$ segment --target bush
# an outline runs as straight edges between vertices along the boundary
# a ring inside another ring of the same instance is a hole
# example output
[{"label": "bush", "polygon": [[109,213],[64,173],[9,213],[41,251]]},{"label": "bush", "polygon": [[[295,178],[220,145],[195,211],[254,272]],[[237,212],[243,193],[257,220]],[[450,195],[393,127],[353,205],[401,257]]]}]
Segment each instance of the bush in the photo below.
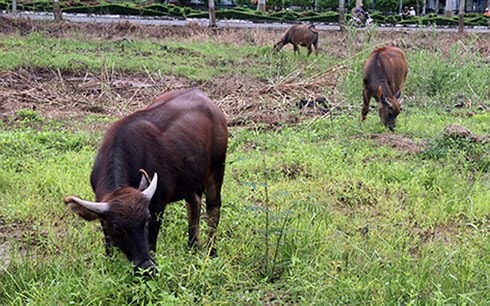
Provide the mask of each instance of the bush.
[{"label": "bush", "polygon": [[[454,125],[449,125],[442,133],[431,140],[428,144],[427,150],[422,154],[424,158],[439,160],[447,162],[451,162],[462,166],[467,165],[473,170],[485,172],[488,172],[490,165],[490,155],[486,153],[490,150],[490,142],[479,139],[480,137],[472,135],[470,131],[462,127]],[[459,162],[463,160],[465,162]]]},{"label": "bush", "polygon": [[399,8],[399,1],[387,0],[377,0],[376,3],[376,9],[383,12],[398,12]]},{"label": "bush", "polygon": [[299,18],[298,21],[311,22],[326,22],[324,23],[338,22],[339,20],[339,14],[336,12],[329,12],[316,16]]},{"label": "bush", "polygon": [[270,14],[271,17],[274,17],[279,19],[280,20],[285,20],[292,21],[300,19],[302,17],[301,14],[295,11],[291,10],[284,10]]},{"label": "bush", "polygon": [[334,0],[319,0],[318,3],[318,9],[321,11],[329,11],[327,10],[337,11],[338,7],[338,1]]}]

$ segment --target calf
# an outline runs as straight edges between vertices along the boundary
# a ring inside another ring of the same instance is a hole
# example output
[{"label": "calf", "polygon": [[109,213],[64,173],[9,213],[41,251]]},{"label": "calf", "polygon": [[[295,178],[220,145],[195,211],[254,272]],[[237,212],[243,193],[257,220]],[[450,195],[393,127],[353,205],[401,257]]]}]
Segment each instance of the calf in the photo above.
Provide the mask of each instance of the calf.
[{"label": "calf", "polygon": [[408,65],[403,51],[395,47],[383,47],[372,52],[364,65],[362,122],[364,121],[369,111],[369,105],[371,97],[374,97],[378,104],[378,109],[381,120],[386,127],[392,131],[394,130],[396,123],[396,118],[400,112],[401,108],[401,103],[398,99],[400,96],[408,71]]},{"label": "calf", "polygon": [[163,212],[167,204],[185,198],[188,215],[189,246],[199,247],[199,225],[202,193],[206,193],[206,207],[210,253],[215,256],[214,237],[220,218],[221,198],[220,194],[223,181],[227,143],[227,122],[221,110],[199,89],[170,91],[158,97],[151,105],[124,118],[115,123],[108,129],[96,157],[90,179],[95,195],[96,203],[71,196],[65,198],[65,203],[82,218],[89,220],[100,220],[105,238],[107,255],[112,255],[112,245],[117,246],[138,269],[155,269],[156,265],[151,253],[156,251],[158,232],[162,222],[159,214]]},{"label": "calf", "polygon": [[284,33],[280,41],[275,44],[273,48],[273,52],[278,52],[283,46],[289,43],[293,45],[294,52],[299,54],[299,49],[298,45],[305,46],[308,50],[308,57],[312,52],[312,45],[315,49],[315,54],[318,55],[318,32],[314,25],[298,24],[299,25],[294,25],[288,29],[286,33]]}]

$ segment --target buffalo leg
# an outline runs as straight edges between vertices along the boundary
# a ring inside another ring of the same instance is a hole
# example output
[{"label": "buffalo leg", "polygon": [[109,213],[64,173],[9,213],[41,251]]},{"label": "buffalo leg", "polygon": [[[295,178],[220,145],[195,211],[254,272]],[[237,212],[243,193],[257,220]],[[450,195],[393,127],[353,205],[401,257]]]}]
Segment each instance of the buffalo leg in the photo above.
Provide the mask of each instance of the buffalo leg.
[{"label": "buffalo leg", "polygon": [[308,54],[307,54],[309,57],[312,52],[312,45],[309,45],[307,46]]},{"label": "buffalo leg", "polygon": [[293,45],[294,53],[297,54],[295,53],[299,54],[299,49],[298,45],[294,44]]},{"label": "buffalo leg", "polygon": [[158,235],[161,224],[161,218],[158,214],[152,213],[152,216],[150,221],[148,225],[148,231],[149,247],[150,251],[155,252],[156,252],[156,248],[157,240]]},{"label": "buffalo leg", "polygon": [[106,256],[110,257],[113,256],[113,245],[112,240],[110,237],[106,228],[105,221],[101,220],[101,225],[104,235],[104,242],[105,246]]},{"label": "buffalo leg", "polygon": [[366,89],[364,89],[363,92],[363,101],[362,116],[362,120],[363,122],[366,118],[369,111],[370,96]]},{"label": "buffalo leg", "polygon": [[220,219],[221,197],[221,188],[223,180],[224,168],[221,168],[218,172],[212,180],[212,181],[206,188],[206,219],[208,227],[207,229],[208,239],[208,247],[211,257],[217,256],[217,252],[214,246],[215,244],[215,237],[216,231],[218,227]]},{"label": "buffalo leg", "polygon": [[189,247],[195,247],[195,248],[199,247],[199,225],[201,210],[201,194],[194,194],[187,198],[186,199],[186,204],[188,216],[188,243]]}]

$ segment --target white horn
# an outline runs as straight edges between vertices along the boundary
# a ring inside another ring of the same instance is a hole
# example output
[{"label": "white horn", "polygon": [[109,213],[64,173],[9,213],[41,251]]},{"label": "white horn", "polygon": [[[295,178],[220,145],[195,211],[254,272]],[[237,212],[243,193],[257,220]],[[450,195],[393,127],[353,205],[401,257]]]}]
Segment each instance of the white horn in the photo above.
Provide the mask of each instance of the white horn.
[{"label": "white horn", "polygon": [[155,192],[156,192],[158,180],[158,176],[156,172],[155,172],[154,176],[149,186],[143,191],[142,192],[145,197],[149,200],[151,200]]},{"label": "white horn", "polygon": [[80,199],[72,196],[65,199],[65,203],[67,203],[74,202],[91,211],[99,214],[103,214],[109,210],[109,203],[105,202],[93,202],[85,200]]}]

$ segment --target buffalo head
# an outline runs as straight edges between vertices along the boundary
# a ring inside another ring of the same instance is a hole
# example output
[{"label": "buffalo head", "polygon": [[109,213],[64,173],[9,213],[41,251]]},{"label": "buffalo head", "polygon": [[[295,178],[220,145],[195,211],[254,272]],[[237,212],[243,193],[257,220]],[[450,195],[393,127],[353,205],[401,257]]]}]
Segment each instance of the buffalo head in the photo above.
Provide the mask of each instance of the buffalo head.
[{"label": "buffalo head", "polygon": [[156,269],[156,264],[150,252],[149,247],[147,227],[150,220],[149,204],[156,191],[158,182],[158,176],[156,172],[150,183],[145,171],[141,171],[143,172],[139,189],[131,187],[118,188],[103,198],[102,202],[94,202],[83,200],[73,196],[65,198],[65,203],[75,212],[81,217],[89,221],[98,219],[101,220],[108,234],[112,241],[126,256],[135,266],[135,270],[146,270],[152,272]]},{"label": "buffalo head", "polygon": [[394,131],[396,124],[396,119],[401,109],[401,103],[398,99],[400,96],[400,89],[393,95],[384,95],[381,86],[379,86],[377,99],[378,103],[378,111],[382,122],[389,130]]}]

